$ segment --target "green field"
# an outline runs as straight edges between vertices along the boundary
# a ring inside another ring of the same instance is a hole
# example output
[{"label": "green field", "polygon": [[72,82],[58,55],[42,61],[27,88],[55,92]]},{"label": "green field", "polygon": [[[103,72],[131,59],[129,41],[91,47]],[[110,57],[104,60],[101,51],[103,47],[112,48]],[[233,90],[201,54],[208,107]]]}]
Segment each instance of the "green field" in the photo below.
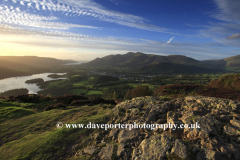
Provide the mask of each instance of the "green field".
[{"label": "green field", "polygon": [[[148,87],[152,90],[154,90],[154,87],[158,85],[153,85],[145,84],[146,83],[142,84],[143,86],[148,85]],[[126,84],[128,85],[135,88],[138,87],[136,86],[141,84],[136,83],[128,83],[130,84]]]},{"label": "green field", "polygon": [[86,92],[88,90],[86,89],[73,89],[72,88],[71,93],[76,94],[78,95]]},{"label": "green field", "polygon": [[49,82],[48,81],[47,88],[54,86],[59,86],[61,82],[62,83],[63,83],[67,81],[68,80],[55,80],[57,81]]},{"label": "green field", "polygon": [[87,96],[95,94],[102,94],[102,91],[88,91],[85,96]]},{"label": "green field", "polygon": [[[76,83],[73,83],[73,87],[81,87],[79,86],[83,87],[87,87],[92,88],[93,86],[93,84],[91,82],[92,79],[93,81],[94,77],[90,77],[89,79],[85,81],[81,81]],[[76,74],[75,76],[77,76]]]}]

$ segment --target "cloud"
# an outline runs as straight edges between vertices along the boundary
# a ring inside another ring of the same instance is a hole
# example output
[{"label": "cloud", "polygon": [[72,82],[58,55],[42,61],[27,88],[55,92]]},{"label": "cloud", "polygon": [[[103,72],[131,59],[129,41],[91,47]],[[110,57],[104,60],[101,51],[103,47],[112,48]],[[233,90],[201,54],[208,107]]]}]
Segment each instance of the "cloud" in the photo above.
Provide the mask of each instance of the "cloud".
[{"label": "cloud", "polygon": [[49,17],[26,13],[25,12],[17,11],[15,7],[15,10],[12,6],[11,8],[13,8],[12,10],[7,6],[6,5],[4,9],[3,7],[0,11],[0,23],[4,24],[13,25],[17,25],[27,27],[49,28],[52,29],[60,29],[79,28],[88,28],[97,29],[98,27],[83,25],[82,25],[67,23],[56,22],[56,20],[59,20],[59,18],[51,16]]},{"label": "cloud", "polygon": [[172,42],[172,40],[176,37],[174,36],[170,38],[169,41],[165,42],[168,44]]},{"label": "cloud", "polygon": [[[165,55],[174,55],[178,54],[187,56],[199,59],[208,59],[225,58],[224,55],[226,49],[213,44],[196,43],[190,42],[186,43],[180,42],[173,42],[167,44],[169,45],[163,45],[167,43],[165,42],[155,41],[139,39],[124,39],[116,37],[96,37],[85,35],[77,34],[69,32],[61,32],[52,30],[48,31],[30,31],[22,30],[19,28],[15,28],[10,26],[6,26],[0,25],[0,42],[7,43],[16,44],[26,46],[34,46],[42,48],[48,48],[54,50],[57,48],[62,49],[69,50],[75,53],[79,50],[79,51],[86,50],[92,50],[92,54],[93,53],[97,54],[101,52],[104,53],[108,53],[116,51],[123,54],[129,51],[140,51],[146,53],[151,53]],[[232,50],[228,52],[230,56],[236,54],[237,52]]]},{"label": "cloud", "polygon": [[227,21],[231,21],[240,22],[240,1],[238,0],[215,0],[213,1],[217,4],[218,10],[216,14],[214,14],[214,17],[220,20]]},{"label": "cloud", "polygon": [[217,42],[226,45],[233,47],[240,47],[240,40],[239,36],[240,30],[240,1],[238,0],[213,0],[215,3],[218,9],[213,12],[210,16],[214,17],[215,19],[219,21],[220,22],[210,23],[209,24],[209,25],[202,26],[206,28],[199,31],[201,35],[206,37],[211,38]]},{"label": "cloud", "polygon": [[240,39],[240,33],[237,33],[233,34],[230,36],[225,38],[230,39]]},{"label": "cloud", "polygon": [[52,14],[56,13],[60,13],[63,15],[73,17],[73,16],[78,17],[87,17],[101,21],[110,22],[110,23],[114,23],[125,26],[141,29],[151,31],[170,33],[172,33],[172,31],[166,28],[154,25],[147,23],[150,22],[146,19],[142,17],[130,14],[127,14],[114,11],[110,10],[107,9],[92,0],[16,0],[16,4],[18,2],[25,6],[18,6],[20,10],[22,9],[26,9],[27,6],[29,11],[32,11],[38,10],[43,11],[48,11]]}]

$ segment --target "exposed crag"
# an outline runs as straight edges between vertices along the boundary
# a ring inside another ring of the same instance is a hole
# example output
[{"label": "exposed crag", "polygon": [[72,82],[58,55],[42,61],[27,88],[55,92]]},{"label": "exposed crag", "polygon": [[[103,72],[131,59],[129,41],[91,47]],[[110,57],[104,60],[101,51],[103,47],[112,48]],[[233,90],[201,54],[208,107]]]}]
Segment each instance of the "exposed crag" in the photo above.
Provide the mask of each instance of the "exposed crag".
[{"label": "exposed crag", "polygon": [[113,118],[107,123],[116,124],[120,123],[125,124],[134,124],[134,122],[138,124],[170,124],[193,124],[199,124],[200,128],[170,129],[157,128],[153,130],[149,129],[116,129],[100,130],[94,133],[84,141],[86,147],[82,148],[78,148],[74,150],[76,159],[80,158],[93,159],[124,159],[128,160],[167,159],[198,159],[196,160],[213,159],[223,160],[231,159],[240,160],[240,102],[231,100],[208,97],[199,97],[189,97],[176,99],[169,101],[155,97],[140,97],[117,104],[108,114]]}]

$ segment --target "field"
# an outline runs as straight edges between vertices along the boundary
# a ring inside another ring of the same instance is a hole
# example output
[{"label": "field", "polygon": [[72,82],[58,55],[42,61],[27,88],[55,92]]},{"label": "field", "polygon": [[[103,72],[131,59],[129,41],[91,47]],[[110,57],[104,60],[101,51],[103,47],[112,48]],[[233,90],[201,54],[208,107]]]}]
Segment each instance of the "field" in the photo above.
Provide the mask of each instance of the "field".
[{"label": "field", "polygon": [[77,94],[77,95],[85,93],[87,90],[85,89],[72,89],[71,92],[73,94]]},{"label": "field", "polygon": [[102,94],[102,91],[95,91],[91,90],[93,91],[88,91],[86,94],[86,96],[100,94]]},{"label": "field", "polygon": [[[144,86],[148,85],[148,87],[152,90],[156,89],[154,88],[158,86],[156,85],[150,85],[145,83],[141,84]],[[138,83],[137,83],[128,83],[129,86],[136,88],[138,84],[139,85]]]}]

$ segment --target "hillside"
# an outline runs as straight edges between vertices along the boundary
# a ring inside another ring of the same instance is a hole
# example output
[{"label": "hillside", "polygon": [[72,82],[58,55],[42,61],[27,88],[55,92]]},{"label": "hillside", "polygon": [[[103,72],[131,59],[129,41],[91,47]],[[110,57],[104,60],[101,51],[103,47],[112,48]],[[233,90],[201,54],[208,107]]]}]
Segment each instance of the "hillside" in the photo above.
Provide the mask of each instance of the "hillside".
[{"label": "hillside", "polygon": [[137,53],[129,52],[129,53],[121,55],[120,54],[116,55],[110,55],[102,58],[98,58],[83,65],[89,66],[100,67],[107,67],[105,66],[111,67],[109,66],[116,67],[138,67],[152,64],[161,63],[167,63],[165,62],[172,63],[181,64],[199,66],[203,67],[203,66],[207,67],[207,65],[201,62],[191,58],[185,56],[179,55],[175,55],[165,56],[146,54],[138,52]]},{"label": "hillside", "polygon": [[88,63],[82,65],[82,66],[93,67],[120,67],[133,69],[135,71],[143,73],[155,73],[166,74],[193,73],[211,73],[224,72],[220,68],[216,68],[212,65],[208,63],[204,63],[200,61],[181,55],[173,55],[165,56],[146,54],[138,52],[137,53],[129,52],[129,53],[121,55],[120,54],[116,55],[112,55],[106,56],[102,58],[98,58]]},{"label": "hillside", "polygon": [[10,77],[20,76],[24,76],[29,75],[29,73],[25,71],[18,71],[16,70],[3,67],[0,67],[0,79],[2,79]]},{"label": "hillside", "polygon": [[[135,98],[115,105],[101,99],[90,99],[80,96],[63,96],[54,98],[30,95],[30,96],[22,96],[0,99],[0,126],[1,130],[0,137],[0,145],[1,159],[67,159],[71,160],[76,159],[95,159],[99,160],[124,159],[128,160],[133,159],[145,160],[148,159],[187,159],[185,160],[219,159],[223,160],[227,159],[240,160],[240,102],[231,100],[200,96],[192,97],[192,96],[170,100],[158,97],[152,97],[148,96]],[[124,128],[119,128],[97,129],[98,124],[120,124]],[[72,124],[82,124],[85,126],[90,125],[96,129],[74,127]],[[125,124],[133,124],[138,125],[138,128],[131,128],[123,126]],[[63,128],[58,128],[55,126],[62,126],[59,122],[63,123]],[[185,129],[178,126],[182,126],[189,125]],[[173,128],[168,128],[170,122]],[[157,129],[153,124],[159,124]]]},{"label": "hillside", "polygon": [[19,68],[36,67],[52,67],[57,66],[68,63],[74,62],[76,61],[68,60],[60,60],[53,58],[42,57],[30,56],[0,56],[0,67],[12,68],[21,67]]},{"label": "hillside", "polygon": [[214,67],[214,68],[227,69],[240,69],[240,55],[236,55],[238,56],[234,56],[222,59],[214,60],[207,60],[201,62],[203,62]]},{"label": "hillside", "polygon": [[202,67],[194,66],[189,67],[189,65],[183,64],[174,63],[164,62],[165,63],[160,63],[147,65],[142,67],[139,67],[138,70],[139,72],[152,73],[169,74],[187,74],[204,73],[215,73],[223,71],[218,69],[206,68]]},{"label": "hillside", "polygon": [[21,76],[29,75],[48,71],[54,68],[54,67],[58,67],[62,65],[63,64],[74,62],[76,61],[68,60],[60,60],[52,58],[39,57],[33,56],[0,56],[0,79],[6,78],[10,77]]}]

